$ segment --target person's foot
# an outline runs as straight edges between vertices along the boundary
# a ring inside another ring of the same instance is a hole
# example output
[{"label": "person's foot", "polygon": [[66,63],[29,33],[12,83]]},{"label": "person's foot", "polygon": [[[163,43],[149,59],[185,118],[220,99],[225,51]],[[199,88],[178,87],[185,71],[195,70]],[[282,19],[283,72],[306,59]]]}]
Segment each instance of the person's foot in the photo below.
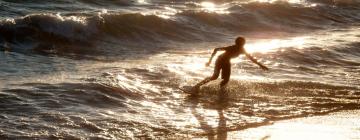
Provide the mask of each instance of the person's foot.
[{"label": "person's foot", "polygon": [[194,93],[198,93],[200,89],[200,87],[198,86],[194,86],[192,89],[193,94]]}]

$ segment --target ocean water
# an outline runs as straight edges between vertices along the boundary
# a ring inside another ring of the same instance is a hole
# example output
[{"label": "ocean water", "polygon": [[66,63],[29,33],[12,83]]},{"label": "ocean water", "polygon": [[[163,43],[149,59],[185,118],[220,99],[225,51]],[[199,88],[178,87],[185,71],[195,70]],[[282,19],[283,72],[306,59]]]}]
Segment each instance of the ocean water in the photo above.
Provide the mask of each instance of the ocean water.
[{"label": "ocean water", "polygon": [[[221,0],[217,1],[161,0],[114,0],[110,1],[92,0],[0,0],[0,139],[185,139],[203,137],[225,139],[228,132],[264,125],[278,120],[324,114],[342,110],[360,109],[360,1],[356,0]],[[263,71],[243,56],[232,60],[232,73],[230,82],[225,89],[219,89],[219,79],[201,87],[199,96],[193,97],[182,92],[179,87],[193,85],[212,74],[214,63],[209,67],[204,67],[213,48],[232,45],[236,36],[243,36],[248,40],[244,48],[262,63],[269,67],[270,71]]]}]

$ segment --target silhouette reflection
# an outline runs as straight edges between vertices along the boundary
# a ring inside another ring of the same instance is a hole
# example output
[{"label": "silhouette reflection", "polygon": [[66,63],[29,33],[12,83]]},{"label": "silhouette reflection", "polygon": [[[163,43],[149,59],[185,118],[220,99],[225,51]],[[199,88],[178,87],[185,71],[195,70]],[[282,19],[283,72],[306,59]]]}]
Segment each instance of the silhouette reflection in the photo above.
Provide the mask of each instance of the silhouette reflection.
[{"label": "silhouette reflection", "polygon": [[[205,134],[209,140],[226,140],[227,138],[227,134],[228,130],[226,125],[227,123],[227,119],[224,114],[224,111],[227,109],[229,102],[228,94],[225,88],[226,87],[221,87],[217,94],[218,98],[214,101],[202,101],[199,96],[190,95],[188,96],[186,101],[190,104],[191,112],[200,124],[200,128],[205,132]],[[198,111],[199,106],[202,106],[203,102],[204,104],[206,102],[210,102],[212,108],[216,109],[218,116],[219,119],[218,124],[216,128],[214,128],[210,125],[207,123],[205,115]]]}]

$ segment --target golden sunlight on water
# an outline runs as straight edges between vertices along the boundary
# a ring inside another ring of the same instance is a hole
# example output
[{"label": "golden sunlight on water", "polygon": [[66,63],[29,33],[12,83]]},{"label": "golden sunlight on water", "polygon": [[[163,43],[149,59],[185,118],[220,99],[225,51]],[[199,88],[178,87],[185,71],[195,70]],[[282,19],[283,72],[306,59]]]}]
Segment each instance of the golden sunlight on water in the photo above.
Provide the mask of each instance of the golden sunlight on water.
[{"label": "golden sunlight on water", "polygon": [[162,18],[167,19],[171,18],[172,17],[178,13],[182,12],[181,11],[168,6],[166,6],[164,7],[165,11],[157,12],[156,11],[156,15]]},{"label": "golden sunlight on water", "polygon": [[70,21],[74,21],[79,23],[84,24],[86,23],[86,17],[78,16],[72,16],[66,17],[59,14],[61,13],[57,13],[55,16],[62,21],[68,21],[66,20]]},{"label": "golden sunlight on water", "polygon": [[291,3],[296,4],[300,4],[304,2],[303,0],[254,0],[255,2],[268,3],[272,3],[280,1]]},{"label": "golden sunlight on water", "polygon": [[318,6],[318,4],[312,3],[307,2],[303,0],[253,0],[252,2],[267,3],[283,2],[286,2],[290,4],[300,4],[307,7],[314,7]]},{"label": "golden sunlight on water", "polygon": [[212,8],[215,8],[215,4],[211,2],[201,2],[200,5],[205,8],[210,8],[208,9]]},{"label": "golden sunlight on water", "polygon": [[[202,3],[189,2],[200,7],[200,9],[196,9],[194,10],[198,10],[206,12],[221,14],[228,14],[231,12],[227,11],[227,8],[219,5],[217,5],[211,2],[200,2]],[[149,12],[142,12],[142,14],[147,15],[155,15],[162,18],[167,19],[169,19],[175,16],[176,14],[181,13],[184,11],[175,8],[171,6],[166,6],[162,9],[164,10],[157,10]]]},{"label": "golden sunlight on water", "polygon": [[226,14],[231,13],[225,9],[227,8],[220,7],[220,6],[215,4],[211,2],[209,2],[203,1],[205,2],[201,2],[199,5],[203,8],[201,9],[208,12],[212,12],[220,14]]},{"label": "golden sunlight on water", "polygon": [[[159,92],[159,88],[153,85],[149,84],[148,85],[145,81],[138,79],[134,78],[137,76],[134,76],[131,78],[126,77],[121,75],[122,74],[117,74],[115,80],[112,84],[118,85],[119,86],[130,91],[131,92],[144,92],[148,91],[155,92]],[[137,80],[134,80],[135,79]]]},{"label": "golden sunlight on water", "polygon": [[358,139],[359,139],[358,131],[359,119],[358,117],[359,111],[345,111],[343,112],[339,112],[328,115],[303,118],[281,121],[269,126],[254,128],[239,132],[233,132],[229,133],[229,138],[244,139],[257,139],[280,140],[286,140],[290,139],[297,140],[305,140],[303,139],[312,140],[319,140],[323,139],[330,140]]},{"label": "golden sunlight on water", "polygon": [[147,3],[146,0],[137,0],[138,3],[142,4],[146,4]]},{"label": "golden sunlight on water", "polygon": [[[288,48],[292,48],[301,49],[309,47],[314,47],[315,44],[317,48],[318,47],[322,47],[324,49],[330,49],[329,46],[331,46],[336,47],[339,42],[350,42],[354,40],[358,40],[355,34],[359,34],[359,28],[353,28],[351,32],[345,32],[347,33],[339,32],[332,32],[330,35],[329,31],[325,32],[320,32],[315,34],[311,34],[307,36],[301,36],[289,38],[279,39],[273,39],[259,40],[255,42],[250,42],[245,45],[247,52],[252,53],[256,52],[261,53],[265,53],[275,51],[283,51],[283,49]],[[332,38],[340,38],[339,40],[335,40]],[[326,44],[319,44],[322,42],[326,42]]]},{"label": "golden sunlight on water", "polygon": [[268,3],[272,3],[276,1],[277,0],[254,0],[255,2]]},{"label": "golden sunlight on water", "polygon": [[303,48],[305,43],[307,43],[310,38],[311,37],[296,37],[294,38],[289,39],[285,39],[279,40],[281,39],[275,39],[263,41],[259,41],[255,43],[250,43],[245,45],[247,52],[252,53],[256,52],[263,53],[274,51],[278,50],[282,48],[293,47],[301,49]]}]

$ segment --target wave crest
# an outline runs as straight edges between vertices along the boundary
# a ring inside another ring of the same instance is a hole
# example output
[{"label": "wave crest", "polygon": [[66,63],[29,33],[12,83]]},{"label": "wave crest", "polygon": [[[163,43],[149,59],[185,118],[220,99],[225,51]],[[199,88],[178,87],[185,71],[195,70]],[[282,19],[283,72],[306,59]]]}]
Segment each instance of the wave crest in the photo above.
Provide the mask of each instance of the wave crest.
[{"label": "wave crest", "polygon": [[[266,3],[252,2],[250,3],[233,5],[228,8],[229,14],[222,14],[214,12],[187,10],[177,13],[169,19],[162,18],[156,15],[146,15],[139,13],[120,13],[114,12],[101,14],[97,13],[83,14],[79,13],[63,15],[55,14],[46,14],[30,15],[12,20],[5,20],[0,23],[0,38],[1,50],[25,51],[32,50],[48,53],[55,53],[59,54],[63,53],[86,54],[100,51],[109,50],[103,48],[104,44],[100,45],[102,42],[109,46],[109,42],[115,42],[111,45],[117,49],[132,46],[155,46],[150,44],[165,44],[171,42],[188,42],[211,41],[225,39],[226,37],[241,34],[252,34],[276,31],[288,33],[295,33],[318,29],[325,29],[329,27],[341,25],[352,25],[360,20],[360,16],[356,16],[355,12],[360,9],[354,7],[346,8],[342,7],[320,6],[311,7],[301,6],[296,6],[285,3]],[[112,50],[106,51],[102,54],[117,52]],[[99,49],[92,46],[103,46]]]}]

